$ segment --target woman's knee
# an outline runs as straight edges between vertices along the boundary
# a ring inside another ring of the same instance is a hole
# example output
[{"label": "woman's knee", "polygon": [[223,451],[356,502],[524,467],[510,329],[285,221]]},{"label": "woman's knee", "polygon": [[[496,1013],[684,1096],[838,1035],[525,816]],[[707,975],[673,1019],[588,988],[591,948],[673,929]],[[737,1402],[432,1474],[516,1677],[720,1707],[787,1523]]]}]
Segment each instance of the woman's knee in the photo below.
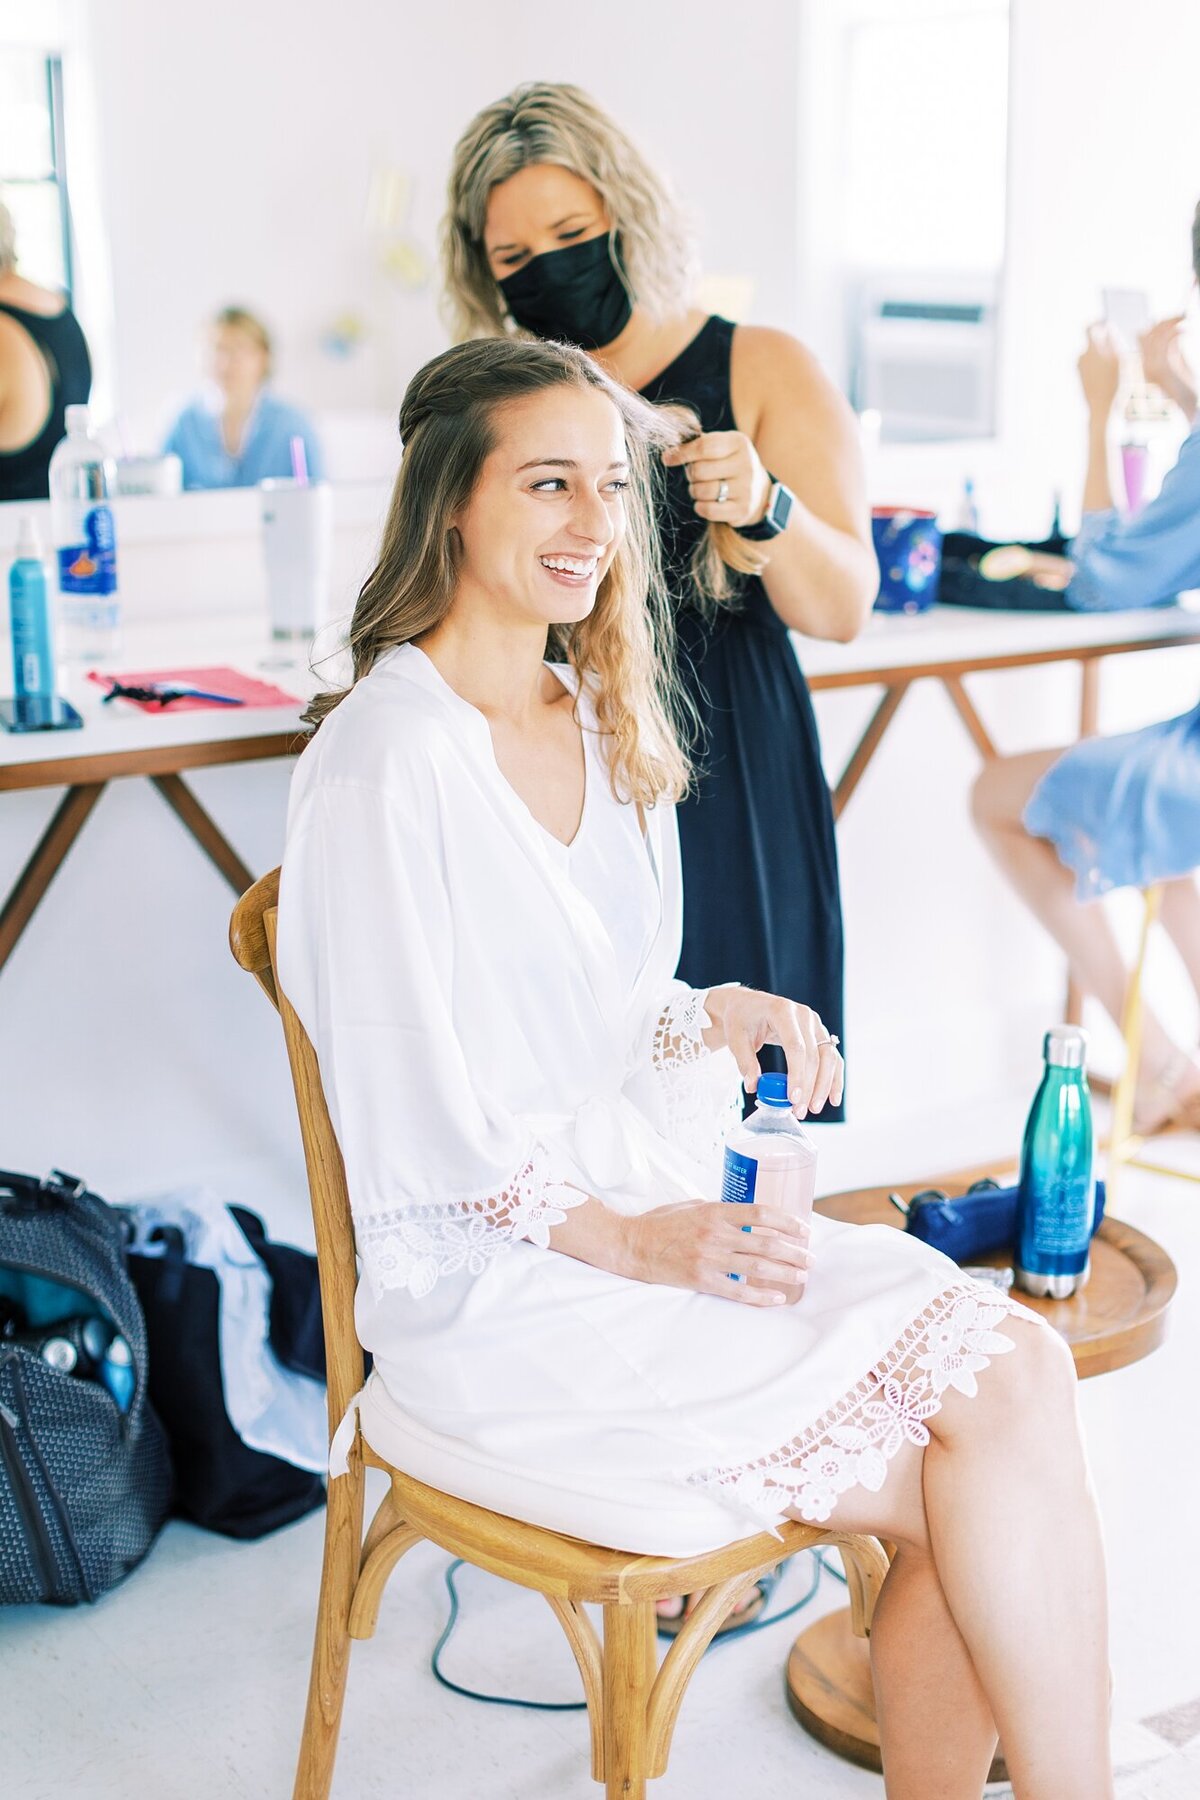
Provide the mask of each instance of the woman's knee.
[{"label": "woman's knee", "polygon": [[988,1365],[976,1373],[976,1394],[970,1398],[953,1392],[944,1397],[942,1411],[930,1424],[935,1436],[947,1441],[969,1435],[993,1443],[1008,1434],[1027,1435],[1032,1429],[1074,1429],[1077,1389],[1077,1378],[1070,1348],[1060,1334],[1041,1320],[1010,1317],[994,1329],[1012,1344],[1010,1351],[990,1351]]},{"label": "woman's knee", "polygon": [[972,819],[979,829],[1020,829],[1025,807],[1037,782],[1059,753],[1055,752],[1035,752],[1011,756],[993,758],[984,763],[972,787],[970,803]]}]

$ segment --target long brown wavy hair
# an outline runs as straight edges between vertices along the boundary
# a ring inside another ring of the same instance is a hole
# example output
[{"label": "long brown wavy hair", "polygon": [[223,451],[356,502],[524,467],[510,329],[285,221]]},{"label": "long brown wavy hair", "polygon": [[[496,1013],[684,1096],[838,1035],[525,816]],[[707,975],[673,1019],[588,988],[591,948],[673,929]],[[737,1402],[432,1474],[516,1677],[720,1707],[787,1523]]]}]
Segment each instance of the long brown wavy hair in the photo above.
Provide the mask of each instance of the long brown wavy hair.
[{"label": "long brown wavy hair", "polygon": [[[469,502],[485,461],[500,439],[499,409],[507,402],[560,386],[603,391],[622,417],[629,468],[625,532],[586,619],[548,629],[547,657],[570,663],[590,684],[600,728],[611,737],[609,767],[615,795],[647,807],[685,793],[690,771],[683,744],[695,726],[674,669],[672,618],[663,580],[653,516],[651,449],[681,441],[673,419],[612,382],[583,351],[561,344],[492,339],[463,343],[434,358],[413,377],[404,395],[399,421],[403,450],[377,564],[358,595],[349,633],[354,682],[363,678],[386,651],[427,634],[448,616],[457,587],[461,540],[451,521]],[[314,731],[350,689],[316,695],[303,717]]]},{"label": "long brown wavy hair", "polygon": [[[587,182],[599,196],[609,219],[611,243],[620,235],[621,254],[635,301],[654,322],[686,311],[697,272],[691,225],[667,182],[614,120],[585,91],[567,83],[529,82],[481,110],[467,126],[455,147],[441,232],[443,306],[447,322],[457,340],[518,334],[491,268],[483,241],[491,189],[527,166],[545,163],[563,167]],[[759,575],[769,559],[762,545],[747,541],[730,524],[710,522],[699,541],[690,566],[697,601],[704,611],[735,599],[738,585],[730,574]],[[676,408],[685,439],[701,432],[700,421],[684,408]]]}]

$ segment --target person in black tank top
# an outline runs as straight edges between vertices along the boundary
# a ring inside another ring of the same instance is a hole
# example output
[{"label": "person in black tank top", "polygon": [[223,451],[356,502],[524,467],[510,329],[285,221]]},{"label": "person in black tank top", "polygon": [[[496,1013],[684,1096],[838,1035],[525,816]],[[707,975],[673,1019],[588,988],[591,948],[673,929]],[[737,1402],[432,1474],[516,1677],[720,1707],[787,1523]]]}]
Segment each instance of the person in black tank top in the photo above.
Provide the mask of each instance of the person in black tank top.
[{"label": "person in black tank top", "polygon": [[57,297],[16,276],[10,214],[0,205],[0,316],[12,323],[0,333],[0,427],[4,427],[6,411],[28,420],[28,383],[38,378],[29,353],[32,348],[41,359],[49,379],[49,404],[15,448],[4,448],[9,432],[0,437],[0,501],[45,499],[48,495],[48,468],[52,453],[65,434],[65,407],[89,401],[92,376],[90,357],[82,329],[68,305],[50,313],[38,309],[41,303]]},{"label": "person in black tank top", "polygon": [[[700,719],[695,792],[678,808],[684,879],[684,938],[679,973],[692,986],[725,979],[811,1007],[827,1035],[843,1036],[843,936],[833,815],[811,700],[787,631],[848,640],[868,617],[878,584],[856,424],[848,407],[801,345],[787,335],[688,310],[692,280],[687,235],[666,186],[609,118],[578,89],[531,83],[479,114],[456,149],[443,240],[447,293],[458,336],[501,335],[516,328],[581,345],[610,373],[654,403],[685,405],[699,422],[700,436],[664,457],[667,483],[659,514],[665,570],[675,607],[680,676]],[[740,550],[761,553],[762,573],[735,578],[732,595],[718,605],[697,586],[692,557],[712,525],[749,533]],[[763,1068],[783,1068],[781,1051],[767,1041],[758,1060]],[[842,1117],[840,1104],[822,1109],[821,1121]]]}]

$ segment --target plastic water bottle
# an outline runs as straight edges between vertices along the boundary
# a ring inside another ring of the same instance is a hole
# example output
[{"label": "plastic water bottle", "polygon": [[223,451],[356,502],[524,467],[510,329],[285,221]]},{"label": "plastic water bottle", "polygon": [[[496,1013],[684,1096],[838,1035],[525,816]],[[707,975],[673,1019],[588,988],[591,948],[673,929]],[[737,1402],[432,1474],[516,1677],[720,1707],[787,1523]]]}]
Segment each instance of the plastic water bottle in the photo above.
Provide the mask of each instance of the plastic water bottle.
[{"label": "plastic water bottle", "polygon": [[56,685],[50,587],[35,524],[28,516],[19,522],[16,554],[9,575],[10,618],[15,702],[18,716],[46,707],[55,697]]},{"label": "plastic water bottle", "polygon": [[[768,1073],[759,1077],[754,1111],[731,1131],[726,1140],[721,1198],[724,1202],[768,1205],[806,1222],[811,1216],[815,1191],[816,1149],[789,1105],[786,1074]],[[729,1279],[742,1279],[732,1273]]]},{"label": "plastic water bottle", "polygon": [[1045,1070],[1031,1109],[1024,1134],[1018,1195],[1015,1271],[1016,1284],[1030,1294],[1064,1299],[1086,1283],[1090,1270],[1090,1246],[1095,1214],[1093,1182],[1093,1125],[1085,1065],[1087,1038],[1083,1029],[1065,1025],[1052,1028],[1044,1039]]},{"label": "plastic water bottle", "polygon": [[115,528],[110,500],[115,488],[115,465],[91,433],[87,406],[66,407],[67,436],[56,447],[49,466],[52,531],[56,551],[59,594],[60,652],[63,657],[94,663],[114,655],[118,649],[120,617]]},{"label": "plastic water bottle", "polygon": [[130,1347],[126,1339],[120,1334],[113,1336],[107,1347],[100,1365],[100,1380],[112,1396],[121,1412],[128,1412],[133,1399],[136,1383]]}]

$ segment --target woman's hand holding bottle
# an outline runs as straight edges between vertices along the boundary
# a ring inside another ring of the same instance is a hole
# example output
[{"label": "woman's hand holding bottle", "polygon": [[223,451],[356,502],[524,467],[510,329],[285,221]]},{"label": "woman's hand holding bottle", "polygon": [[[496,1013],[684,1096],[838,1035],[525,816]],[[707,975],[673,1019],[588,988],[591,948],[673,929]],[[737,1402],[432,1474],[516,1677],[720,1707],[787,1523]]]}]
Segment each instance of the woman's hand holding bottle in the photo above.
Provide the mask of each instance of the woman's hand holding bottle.
[{"label": "woman's hand holding bottle", "polygon": [[623,1265],[613,1271],[644,1282],[682,1288],[756,1306],[794,1304],[802,1297],[810,1260],[808,1223],[773,1207],[752,1204],[734,1208],[719,1202],[696,1200],[665,1205],[623,1220]]}]

